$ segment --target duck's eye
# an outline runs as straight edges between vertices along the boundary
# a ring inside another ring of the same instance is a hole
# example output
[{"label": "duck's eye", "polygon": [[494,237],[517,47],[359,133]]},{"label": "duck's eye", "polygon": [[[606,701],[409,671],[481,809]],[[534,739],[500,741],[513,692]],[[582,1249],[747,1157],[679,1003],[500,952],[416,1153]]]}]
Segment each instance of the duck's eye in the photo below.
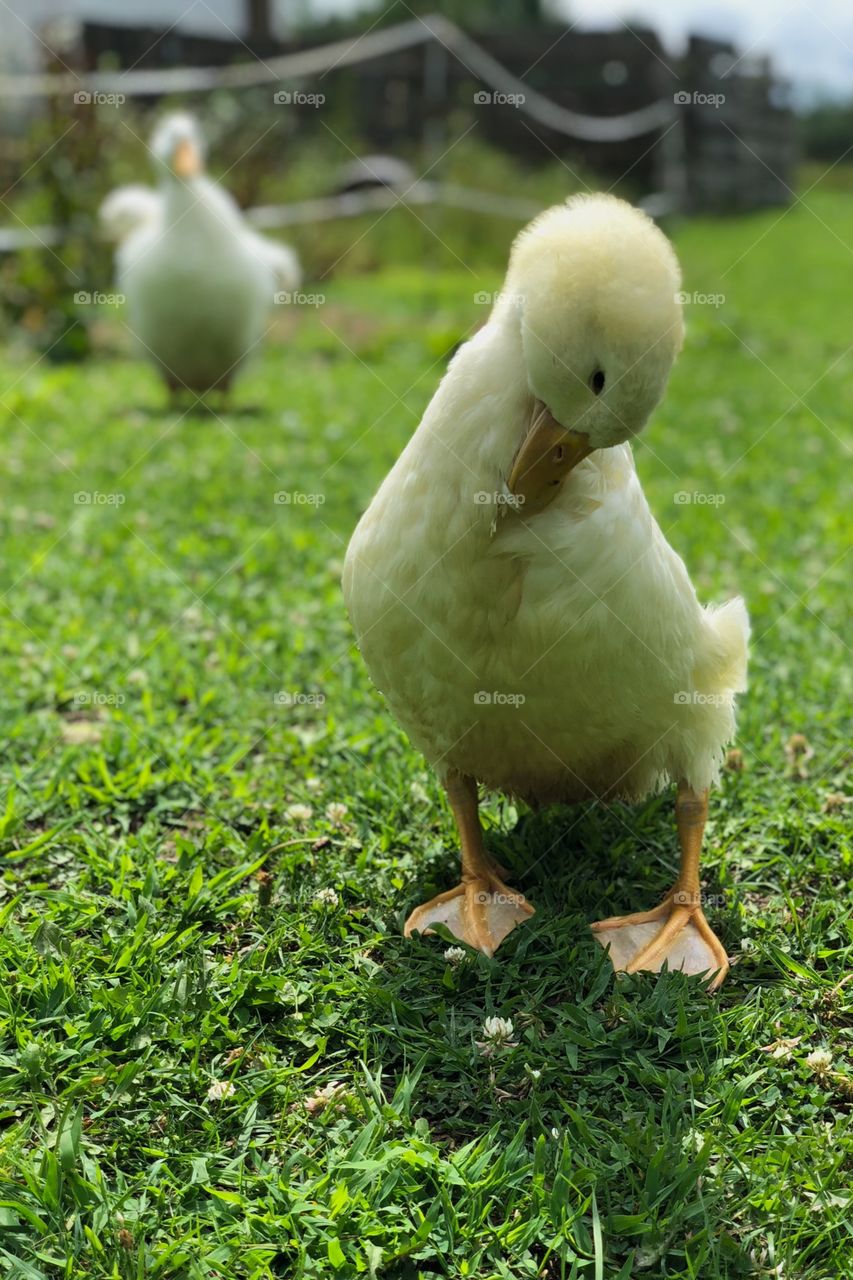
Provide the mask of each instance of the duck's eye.
[{"label": "duck's eye", "polygon": [[605,374],[603,370],[597,369],[591,376],[589,384],[595,395],[600,395],[604,388],[605,384]]}]

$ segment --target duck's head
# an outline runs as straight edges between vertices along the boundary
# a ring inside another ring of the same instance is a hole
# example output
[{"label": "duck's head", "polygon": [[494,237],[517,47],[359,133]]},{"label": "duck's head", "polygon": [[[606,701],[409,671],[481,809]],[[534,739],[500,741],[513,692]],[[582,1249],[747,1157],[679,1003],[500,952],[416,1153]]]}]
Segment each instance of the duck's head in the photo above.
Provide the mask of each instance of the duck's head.
[{"label": "duck's head", "polygon": [[667,378],[683,340],[679,265],[668,239],[645,214],[621,200],[607,195],[578,196],[540,216],[519,235],[513,246],[504,294],[519,315],[528,384],[534,403],[530,428],[514,459],[509,479],[510,490],[524,498],[527,512],[541,510],[556,494],[567,473],[591,452],[624,442],[641,430],[664,393]]},{"label": "duck's head", "polygon": [[182,180],[193,178],[203,172],[204,158],[204,145],[198,125],[194,117],[187,113],[176,112],[165,116],[157,125],[151,137],[150,150],[160,164],[165,167],[168,173]]}]

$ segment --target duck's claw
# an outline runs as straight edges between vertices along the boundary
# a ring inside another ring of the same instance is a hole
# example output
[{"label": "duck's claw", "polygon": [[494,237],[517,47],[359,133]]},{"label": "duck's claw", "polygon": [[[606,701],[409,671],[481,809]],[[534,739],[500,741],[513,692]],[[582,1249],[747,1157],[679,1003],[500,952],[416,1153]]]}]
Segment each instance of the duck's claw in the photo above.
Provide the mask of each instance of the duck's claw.
[{"label": "duck's claw", "polygon": [[681,900],[689,896],[676,890],[659,906],[650,911],[615,917],[596,922],[591,926],[595,939],[609,951],[611,962],[617,972],[646,970],[658,972],[666,961],[669,970],[679,969],[689,974],[713,974],[709,989],[714,990],[721,984],[729,968],[728,956],[708,923],[698,902]]},{"label": "duck's claw", "polygon": [[489,875],[470,879],[451,890],[438,895],[412,912],[405,923],[404,932],[407,937],[414,932],[429,933],[433,924],[442,924],[456,937],[491,957],[514,927],[534,914],[534,909],[519,892],[513,890],[497,877]]}]

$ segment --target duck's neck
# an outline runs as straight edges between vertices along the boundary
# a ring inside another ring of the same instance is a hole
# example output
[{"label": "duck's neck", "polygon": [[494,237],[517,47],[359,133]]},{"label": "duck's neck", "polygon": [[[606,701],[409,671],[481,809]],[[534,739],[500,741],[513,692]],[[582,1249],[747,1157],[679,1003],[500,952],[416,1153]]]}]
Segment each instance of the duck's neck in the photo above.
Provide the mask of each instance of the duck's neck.
[{"label": "duck's neck", "polygon": [[[434,515],[452,544],[465,532],[459,546],[466,555],[471,536],[489,540],[513,501],[507,482],[516,453],[529,429],[536,401],[529,387],[518,310],[506,299],[494,310],[487,325],[456,354],[418,429],[388,480],[390,489],[396,492],[399,479],[416,472],[425,478],[420,492],[429,493]],[[613,483],[624,483],[623,471],[632,468],[629,446],[592,453],[566,484],[560,504],[566,509],[574,495],[586,504],[586,488],[600,489],[615,467]]]},{"label": "duck's neck", "polygon": [[492,314],[487,325],[461,349],[454,359],[426,414],[419,432],[443,458],[442,467],[454,468],[460,489],[475,492],[503,491],[514,457],[528,427],[533,401],[528,385],[518,317],[509,309],[499,305]]},{"label": "duck's neck", "polygon": [[168,180],[164,190],[164,209],[166,226],[185,236],[203,240],[210,245],[225,244],[231,239],[232,230],[217,201],[211,196],[212,184],[203,174],[184,180]]}]

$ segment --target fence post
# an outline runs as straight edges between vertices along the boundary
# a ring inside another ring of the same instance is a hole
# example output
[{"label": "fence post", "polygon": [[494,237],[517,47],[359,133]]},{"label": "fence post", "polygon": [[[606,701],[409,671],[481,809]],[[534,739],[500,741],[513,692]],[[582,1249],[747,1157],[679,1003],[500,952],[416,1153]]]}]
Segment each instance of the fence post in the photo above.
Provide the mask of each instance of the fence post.
[{"label": "fence post", "polygon": [[423,142],[426,150],[438,152],[445,144],[448,101],[449,64],[447,49],[436,39],[430,39],[424,45],[423,72],[423,89],[424,109]]},{"label": "fence post", "polygon": [[246,0],[245,9],[247,33],[249,39],[267,44],[272,40],[272,28],[270,6],[270,0]]},{"label": "fence post", "polygon": [[687,167],[686,142],[683,112],[673,103],[671,127],[667,126],[662,133],[658,147],[658,170],[661,190],[666,199],[667,210],[676,213],[685,212],[687,205]]}]

